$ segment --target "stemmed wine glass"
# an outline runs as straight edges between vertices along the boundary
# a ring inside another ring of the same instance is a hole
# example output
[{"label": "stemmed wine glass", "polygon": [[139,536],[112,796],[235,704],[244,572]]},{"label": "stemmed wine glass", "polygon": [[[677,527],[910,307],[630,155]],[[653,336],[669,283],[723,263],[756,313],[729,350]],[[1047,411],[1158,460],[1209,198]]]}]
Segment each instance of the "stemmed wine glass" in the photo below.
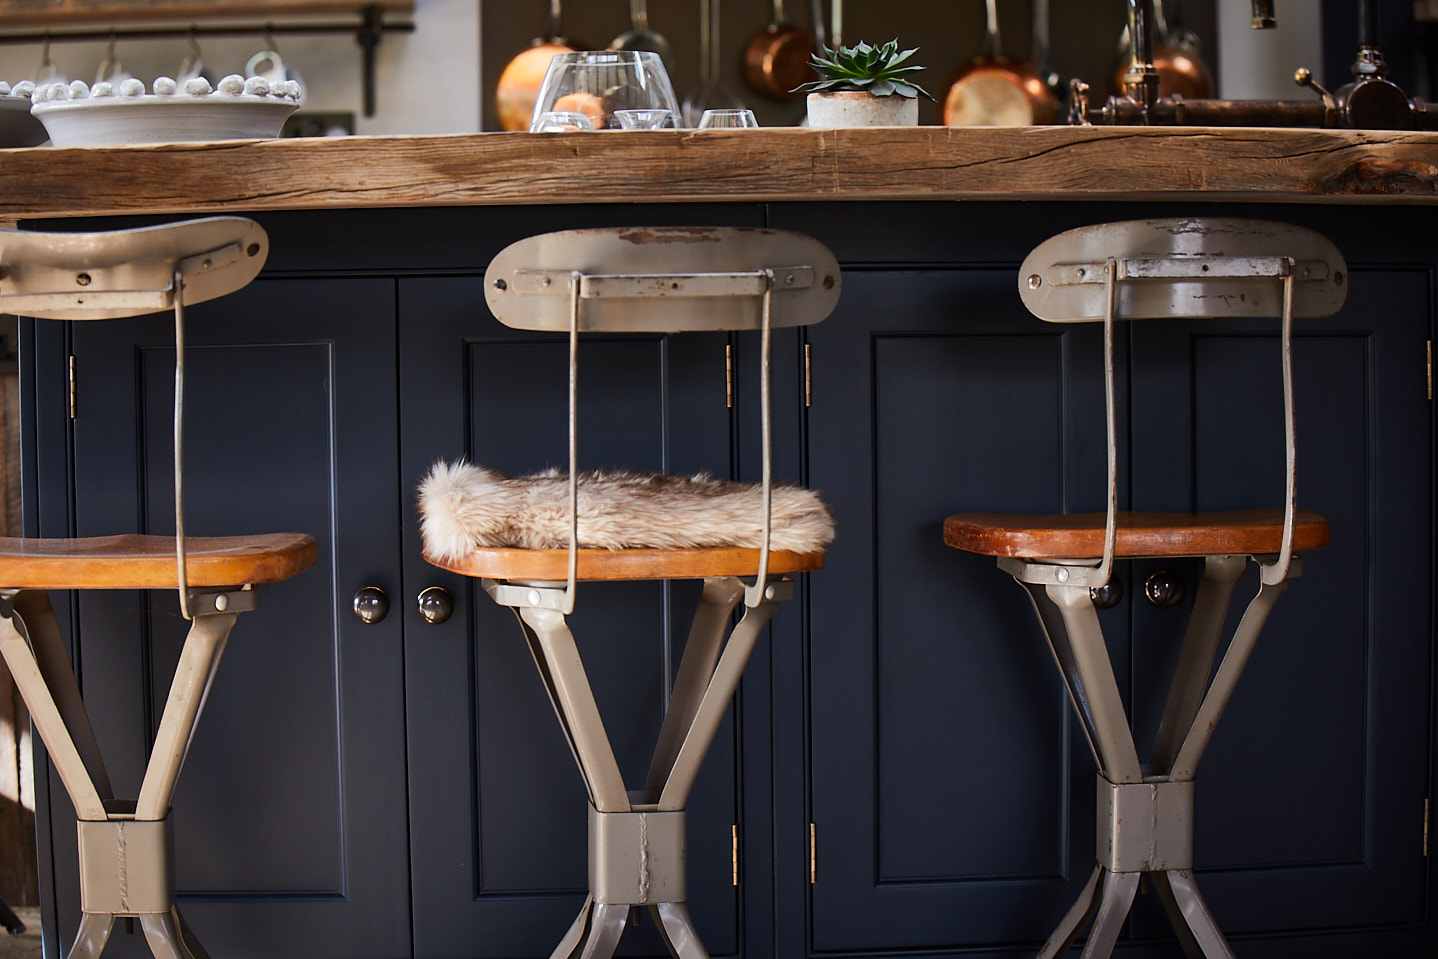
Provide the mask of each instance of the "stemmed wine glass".
[{"label": "stemmed wine glass", "polygon": [[628,50],[624,51],[585,51],[555,55],[551,61],[537,98],[533,118],[534,122],[547,113],[572,112],[585,114],[595,130],[620,129],[621,123],[616,111],[663,110],[678,115],[679,106],[670,80],[658,55],[647,51]]}]

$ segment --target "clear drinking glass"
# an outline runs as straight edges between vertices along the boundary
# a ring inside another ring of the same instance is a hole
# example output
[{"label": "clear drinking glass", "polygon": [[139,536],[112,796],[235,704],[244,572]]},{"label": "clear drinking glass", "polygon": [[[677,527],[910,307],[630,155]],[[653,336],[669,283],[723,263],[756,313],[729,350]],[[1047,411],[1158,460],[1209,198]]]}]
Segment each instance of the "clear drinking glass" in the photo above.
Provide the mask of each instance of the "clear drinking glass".
[{"label": "clear drinking glass", "polygon": [[589,118],[583,113],[571,111],[549,111],[535,116],[530,128],[530,132],[558,132],[593,131],[594,127]]},{"label": "clear drinking glass", "polygon": [[595,130],[620,129],[620,121],[615,115],[616,111],[643,110],[666,110],[677,115],[679,107],[671,82],[658,55],[652,52],[636,51],[583,51],[556,55],[551,61],[535,103],[534,120],[549,112],[576,112],[585,114]]},{"label": "clear drinking glass", "polygon": [[697,129],[744,128],[756,128],[760,125],[751,109],[711,109],[703,112]]},{"label": "clear drinking glass", "polygon": [[618,120],[621,130],[671,129],[677,128],[677,118],[673,111],[665,109],[628,109],[614,111],[614,117]]}]

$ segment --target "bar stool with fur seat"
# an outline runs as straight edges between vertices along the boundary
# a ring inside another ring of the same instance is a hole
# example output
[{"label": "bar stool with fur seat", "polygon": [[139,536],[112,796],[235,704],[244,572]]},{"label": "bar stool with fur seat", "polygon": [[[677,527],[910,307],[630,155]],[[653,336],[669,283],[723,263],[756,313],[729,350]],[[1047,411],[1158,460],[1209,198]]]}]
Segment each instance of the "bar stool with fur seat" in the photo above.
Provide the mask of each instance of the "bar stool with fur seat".
[{"label": "bar stool with fur seat", "polygon": [[[0,649],[78,816],[81,923],[69,959],[93,959],[102,953],[116,918],[138,919],[152,953],[160,959],[205,959],[206,954],[176,907],[170,800],[229,633],[240,613],[254,608],[260,585],[289,578],[314,564],[318,545],[311,535],[292,533],[190,538],[184,532],[182,458],[184,307],[236,291],[254,279],[266,259],[269,240],[259,224],[238,217],[216,217],[162,226],[97,233],[0,232],[0,311],[39,318],[89,321],[174,310],[176,345],[174,472],[176,536],[126,534],[78,539],[0,539]],[[191,621],[136,801],[115,798],[47,591],[85,589],[175,589],[182,615]]]},{"label": "bar stool with fur seat", "polygon": [[[1121,222],[1075,229],[1045,241],[1028,256],[1019,273],[1019,291],[1030,312],[1049,322],[1104,322],[1107,427],[1107,506],[1104,514],[1041,516],[974,514],[949,516],[944,525],[944,541],[952,547],[992,557],[1028,591],[1098,765],[1098,862],[1085,888],[1040,951],[1041,959],[1061,957],[1084,923],[1093,920],[1082,959],[1110,955],[1143,875],[1151,877],[1187,956],[1217,959],[1233,955],[1196,887],[1193,871],[1194,772],[1274,604],[1302,567],[1298,553],[1327,546],[1330,527],[1321,516],[1296,509],[1291,332],[1293,318],[1332,316],[1343,304],[1347,291],[1344,259],[1330,241],[1315,232],[1290,225],[1248,220],[1207,218]],[[1285,413],[1286,481],[1280,507],[1227,513],[1197,514],[1120,513],[1117,509],[1116,420],[1113,381],[1113,322],[1168,318],[1281,317],[1281,367]],[[1141,557],[1203,557],[1205,567],[1150,761],[1141,765],[1096,611],[1095,602],[1105,602],[1114,560]],[[1249,560],[1258,565],[1261,587],[1244,614],[1210,683],[1230,597]]]},{"label": "bar stool with fur seat", "polygon": [[[584,229],[528,238],[505,249],[490,265],[484,282],[490,309],[507,326],[569,333],[569,469],[514,479],[468,464],[437,464],[421,486],[425,558],[441,568],[480,579],[494,602],[514,608],[589,793],[589,896],[551,959],[609,959],[633,910],[648,906],[670,952],[680,959],[708,959],[685,906],[685,809],[688,796],[756,640],[782,600],[794,595],[791,575],[820,568],[833,528],[827,508],[811,491],[771,483],[769,349],[771,328],[814,324],[831,313],[839,293],[840,270],[830,251],[810,237],[777,231],[727,228]],[[577,336],[581,332],[674,332],[699,330],[758,330],[762,339],[763,479],[759,484],[624,472],[576,471]],[[579,581],[703,579],[704,586],[644,788],[627,791],[567,622]],[[745,614],[725,642],[725,626],[742,600]]]}]

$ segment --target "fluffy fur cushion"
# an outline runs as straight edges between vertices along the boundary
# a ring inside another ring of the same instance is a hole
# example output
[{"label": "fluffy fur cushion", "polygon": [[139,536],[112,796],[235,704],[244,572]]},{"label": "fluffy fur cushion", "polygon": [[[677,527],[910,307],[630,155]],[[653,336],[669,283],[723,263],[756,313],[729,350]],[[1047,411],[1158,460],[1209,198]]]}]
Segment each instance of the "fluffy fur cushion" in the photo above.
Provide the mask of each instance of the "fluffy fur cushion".
[{"label": "fluffy fur cushion", "polygon": [[[762,490],[758,484],[723,481],[703,473],[690,477],[628,471],[594,471],[578,475],[578,546],[598,549],[726,547],[759,548],[762,544]],[[530,476],[513,478],[476,465],[439,461],[419,486],[425,552],[439,560],[455,559],[479,547],[567,548],[569,543],[568,472],[552,469]],[[772,498],[771,549],[802,552],[817,551],[833,539],[833,522],[827,507],[813,491],[787,484],[774,485]]]}]

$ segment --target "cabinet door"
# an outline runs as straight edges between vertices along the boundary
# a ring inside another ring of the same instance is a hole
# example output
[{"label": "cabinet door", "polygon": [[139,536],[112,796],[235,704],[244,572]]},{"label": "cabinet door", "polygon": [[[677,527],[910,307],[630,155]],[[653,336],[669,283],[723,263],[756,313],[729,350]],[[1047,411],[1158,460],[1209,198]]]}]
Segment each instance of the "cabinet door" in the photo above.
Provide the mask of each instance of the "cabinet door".
[{"label": "cabinet door", "polygon": [[[410,955],[400,617],[363,627],[349,611],[356,586],[370,584],[398,593],[393,568],[398,549],[394,357],[380,346],[394,339],[393,281],[262,279],[228,297],[187,310],[186,521],[191,536],[290,530],[311,532],[319,541],[319,563],[295,579],[265,587],[258,609],[239,618],[198,728],[174,801],[179,901],[190,923],[212,955],[406,957]],[[76,382],[74,526],[80,536],[132,531],[173,533],[172,450],[173,320],[163,316],[73,324]],[[72,611],[79,676],[118,793],[134,797],[185,629],[172,593],[94,592],[80,593]],[[69,944],[79,915],[73,812],[56,781],[49,791],[60,942]],[[106,956],[149,956],[142,937],[117,929]]]},{"label": "cabinet door", "polygon": [[[839,532],[824,569],[810,576],[810,798],[815,841],[809,955],[1037,945],[1087,877],[1092,864],[1093,767],[1024,591],[989,558],[957,552],[942,543],[942,518],[957,511],[1030,512],[1101,509],[1104,495],[1101,335],[1095,328],[1046,325],[1026,313],[1013,287],[1017,265],[914,270],[846,269],[837,313],[809,332],[813,371],[809,431],[810,483],[833,503]],[[1129,659],[1122,608],[1103,613],[1116,664]]]},{"label": "cabinet door", "polygon": [[[510,331],[488,314],[479,275],[402,280],[403,487],[406,491],[406,658],[416,954],[425,957],[504,957],[549,955],[574,919],[587,889],[586,793],[512,612],[495,605],[476,583],[429,567],[421,561],[413,490],[435,459],[461,457],[511,474],[567,465],[567,337]],[[731,456],[730,412],[726,405],[724,335],[690,334],[681,337],[611,335],[583,339],[580,347],[578,447],[581,466],[728,473]],[[632,788],[642,786],[663,713],[666,686],[686,636],[697,583],[581,584],[571,624],[622,772]],[[735,739],[732,717],[724,724],[694,789],[688,813],[689,907],[700,935],[713,956],[739,952],[739,891],[732,885],[731,838],[738,819]],[[455,615],[443,625],[425,625],[413,610],[413,597],[432,584],[446,588],[455,599]],[[667,955],[647,916],[640,929],[625,934],[619,955]]]},{"label": "cabinet door", "polygon": [[[1304,570],[1279,600],[1203,762],[1196,782],[1195,849],[1201,889],[1219,923],[1236,940],[1291,930],[1412,927],[1425,919],[1424,821],[1429,741],[1420,732],[1429,723],[1432,568],[1431,406],[1423,368],[1431,309],[1430,268],[1353,266],[1348,301],[1336,318],[1295,321],[1294,367],[1297,423],[1298,505],[1330,519],[1331,546],[1304,556]],[[1134,500],[1141,510],[1226,509],[1282,503],[1284,460],[1278,321],[1149,323],[1133,324]],[[1139,736],[1152,737],[1189,604],[1162,611],[1138,603],[1135,627],[1135,721]],[[1164,934],[1161,912],[1140,911],[1133,924],[1135,936]],[[1235,597],[1229,631],[1257,584],[1252,568]],[[1190,562],[1177,567],[1193,593],[1196,571]],[[1329,953],[1315,942],[1304,955],[1350,955],[1340,947]]]}]

